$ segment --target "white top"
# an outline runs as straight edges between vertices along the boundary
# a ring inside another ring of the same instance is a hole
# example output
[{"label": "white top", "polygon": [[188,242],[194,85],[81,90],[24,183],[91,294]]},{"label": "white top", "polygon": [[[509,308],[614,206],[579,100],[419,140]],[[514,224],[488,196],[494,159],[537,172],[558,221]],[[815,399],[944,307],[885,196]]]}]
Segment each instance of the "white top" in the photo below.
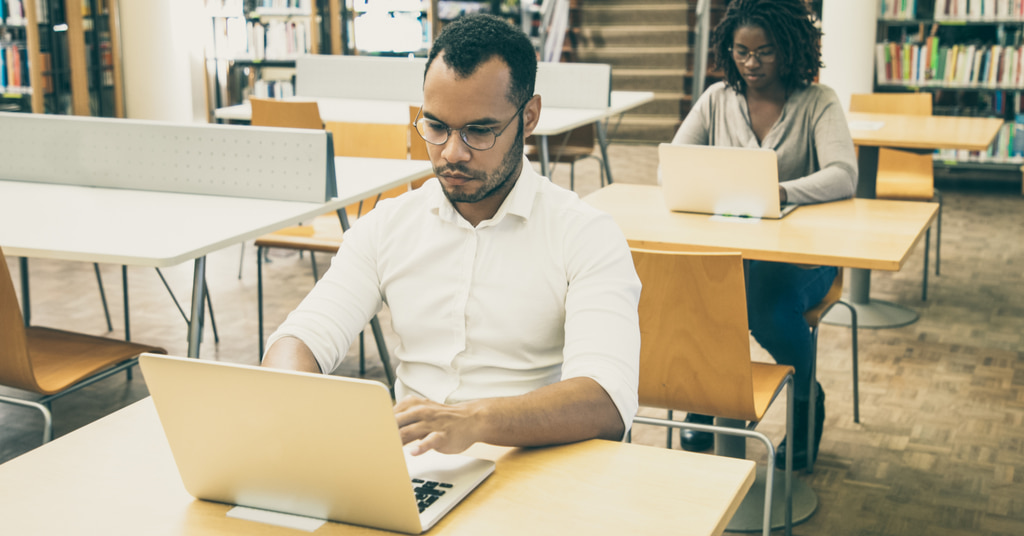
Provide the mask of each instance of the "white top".
[{"label": "white top", "polygon": [[283,336],[295,336],[309,346],[323,371],[334,370],[359,332],[384,303],[389,304],[394,330],[399,336],[396,396],[415,394],[445,404],[483,398],[520,395],[563,379],[588,376],[598,382],[615,402],[627,430],[637,409],[639,337],[637,308],[641,289],[626,241],[613,220],[541,176],[524,160],[523,173],[495,216],[473,228],[449,203],[436,179],[399,198],[384,201],[352,227],[323,279],[269,339],[268,346]]}]

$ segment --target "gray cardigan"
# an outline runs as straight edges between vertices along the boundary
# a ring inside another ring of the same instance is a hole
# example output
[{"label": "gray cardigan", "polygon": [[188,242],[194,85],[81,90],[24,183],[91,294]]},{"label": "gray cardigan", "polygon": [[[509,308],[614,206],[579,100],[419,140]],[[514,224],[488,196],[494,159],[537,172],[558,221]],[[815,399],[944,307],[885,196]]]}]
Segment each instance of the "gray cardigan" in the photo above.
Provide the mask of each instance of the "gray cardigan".
[{"label": "gray cardigan", "polygon": [[705,91],[691,110],[672,140],[673,144],[711,145],[773,149],[777,153],[780,180],[790,203],[804,204],[830,201],[852,197],[856,189],[857,171],[856,157],[846,118],[835,92],[826,86],[817,84],[793,91],[786,100],[780,117],[759,145],[751,126],[746,99],[722,82],[717,82]]}]

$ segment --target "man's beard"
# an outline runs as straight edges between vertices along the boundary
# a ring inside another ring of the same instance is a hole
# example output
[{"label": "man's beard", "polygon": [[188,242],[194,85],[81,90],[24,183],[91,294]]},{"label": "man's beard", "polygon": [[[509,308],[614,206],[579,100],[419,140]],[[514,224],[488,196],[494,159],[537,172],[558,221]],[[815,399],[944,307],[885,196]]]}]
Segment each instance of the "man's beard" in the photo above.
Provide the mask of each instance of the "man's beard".
[{"label": "man's beard", "polygon": [[434,169],[436,175],[453,172],[470,177],[474,180],[469,184],[480,184],[479,188],[474,191],[468,191],[458,187],[442,188],[449,201],[453,203],[475,203],[483,200],[501,191],[510,181],[515,179],[524,154],[523,120],[520,115],[515,142],[506,154],[498,168],[489,173],[469,169],[461,163],[449,164],[440,169]]}]

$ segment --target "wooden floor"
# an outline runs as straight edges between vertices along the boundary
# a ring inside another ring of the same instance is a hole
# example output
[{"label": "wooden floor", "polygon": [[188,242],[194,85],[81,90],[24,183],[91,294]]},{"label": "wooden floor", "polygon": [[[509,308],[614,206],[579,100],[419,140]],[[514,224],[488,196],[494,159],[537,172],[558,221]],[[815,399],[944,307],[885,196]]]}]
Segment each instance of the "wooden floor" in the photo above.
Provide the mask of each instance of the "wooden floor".
[{"label": "wooden floor", "polygon": [[[795,528],[796,534],[861,535],[1024,535],[1024,209],[1019,183],[1006,187],[944,189],[942,275],[931,278],[928,302],[920,301],[922,250],[920,246],[900,273],[873,273],[873,296],[905,305],[921,313],[920,321],[900,329],[860,330],[861,424],[853,423],[849,329],[825,325],[820,334],[819,378],[827,394],[827,416],[821,452],[814,474],[798,476],[815,489],[821,505],[813,518]],[[123,338],[120,266],[101,266],[115,329],[108,334],[91,265],[33,259],[30,264],[33,323]],[[257,362],[255,253],[249,243],[245,250],[242,279],[238,278],[240,246],[230,247],[208,257],[208,272],[220,340],[217,344],[208,323],[201,351],[204,358],[251,363]],[[186,352],[185,323],[153,269],[129,268],[131,331],[134,340],[162,345],[178,355]],[[118,375],[53,404],[57,438],[147,394],[140,373],[130,383]],[[275,251],[265,269],[269,324],[279,323],[313,284],[309,258]],[[42,419],[31,410],[0,405],[0,463],[38,446]],[[656,150],[653,146],[615,146],[611,150],[616,182],[654,183]],[[192,267],[189,263],[164,271],[179,300],[189,300]],[[586,193],[597,187],[596,163],[585,160],[576,172],[577,192]],[[783,431],[782,405],[778,403],[758,429],[780,439]],[[664,431],[641,427],[634,432],[635,442],[664,445]],[[367,337],[367,376],[382,378],[371,336]],[[358,375],[358,352],[354,349],[337,374]],[[554,174],[556,183],[568,185],[568,165],[561,165]],[[763,458],[763,448],[750,442],[748,455]],[[17,263],[9,259],[12,273],[17,274]],[[323,269],[330,259],[318,258]]]}]

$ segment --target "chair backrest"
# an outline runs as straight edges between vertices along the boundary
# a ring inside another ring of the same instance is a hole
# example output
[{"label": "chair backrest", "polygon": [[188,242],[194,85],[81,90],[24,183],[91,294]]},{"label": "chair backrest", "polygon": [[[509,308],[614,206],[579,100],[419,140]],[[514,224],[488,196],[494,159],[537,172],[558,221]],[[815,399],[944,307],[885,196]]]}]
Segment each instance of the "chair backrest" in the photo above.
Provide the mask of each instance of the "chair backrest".
[{"label": "chair backrest", "polygon": [[0,249],[0,342],[0,385],[3,385],[38,392],[39,388],[33,370],[29,356],[27,337],[20,308],[12,279],[2,249]]},{"label": "chair backrest", "polygon": [[704,253],[632,249],[633,260],[643,286],[639,307],[641,338],[639,400],[642,406],[691,412],[751,421],[759,420],[754,402],[742,256],[737,253]]},{"label": "chair backrest", "polygon": [[[405,125],[337,122],[327,122],[324,127],[332,133],[335,155],[342,156],[377,158],[406,159],[408,155],[408,130]],[[364,214],[373,208],[379,200],[398,196],[408,191],[409,185],[402,185],[386,191],[377,196],[366,199],[359,203],[348,206],[347,210],[350,216],[356,216]]]},{"label": "chair backrest", "polygon": [[850,112],[879,113],[894,113],[914,115],[932,115],[932,95],[926,91],[916,93],[885,93],[855,94],[851,95]]},{"label": "chair backrest", "polygon": [[318,105],[315,101],[287,101],[271,99],[250,98],[251,108],[251,125],[256,126],[265,126],[312,129],[320,129],[324,128],[320,115]]},{"label": "chair backrest", "polygon": [[804,313],[805,320],[811,328],[816,327],[821,321],[823,313],[833,304],[837,302],[842,298],[844,268],[839,268],[831,286],[825,296],[813,307]]}]

